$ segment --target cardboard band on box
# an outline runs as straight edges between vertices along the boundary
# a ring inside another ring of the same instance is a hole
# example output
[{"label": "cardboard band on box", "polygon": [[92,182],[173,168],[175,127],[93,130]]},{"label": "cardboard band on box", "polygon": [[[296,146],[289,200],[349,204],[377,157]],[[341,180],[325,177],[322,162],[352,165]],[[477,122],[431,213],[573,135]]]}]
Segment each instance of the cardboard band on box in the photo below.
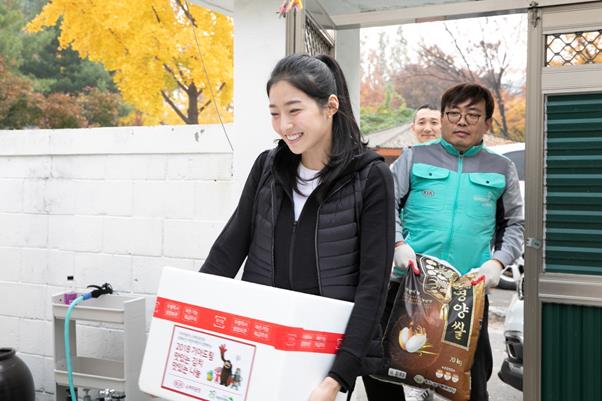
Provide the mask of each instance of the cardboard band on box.
[{"label": "cardboard band on box", "polygon": [[344,334],[309,330],[298,327],[292,327],[225,312],[184,303],[166,298],[157,297],[153,317],[181,324],[226,335],[237,338],[267,345],[283,351],[335,354],[340,347]]}]

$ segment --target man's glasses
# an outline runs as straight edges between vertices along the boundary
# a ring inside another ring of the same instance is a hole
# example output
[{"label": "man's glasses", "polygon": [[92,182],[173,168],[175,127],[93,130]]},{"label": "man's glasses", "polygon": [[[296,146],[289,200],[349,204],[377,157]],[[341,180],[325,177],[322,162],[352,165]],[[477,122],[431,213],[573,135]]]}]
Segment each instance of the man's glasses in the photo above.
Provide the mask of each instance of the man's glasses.
[{"label": "man's glasses", "polygon": [[[459,122],[463,114],[457,111],[449,111],[444,113],[450,123],[455,124]],[[482,114],[473,113],[469,113],[464,114],[465,121],[469,125],[473,125],[477,124]]]}]

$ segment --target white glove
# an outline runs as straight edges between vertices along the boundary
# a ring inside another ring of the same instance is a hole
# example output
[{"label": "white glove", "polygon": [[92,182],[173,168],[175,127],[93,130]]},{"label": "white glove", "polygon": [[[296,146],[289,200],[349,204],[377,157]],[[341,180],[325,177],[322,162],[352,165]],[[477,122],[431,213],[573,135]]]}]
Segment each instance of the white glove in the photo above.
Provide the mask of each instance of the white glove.
[{"label": "white glove", "polygon": [[503,267],[502,263],[499,261],[494,259],[490,259],[481,265],[478,271],[478,277],[472,282],[475,284],[482,280],[485,281],[485,286],[488,288],[496,287],[499,283]]},{"label": "white glove", "polygon": [[406,270],[412,268],[415,274],[419,274],[420,272],[417,265],[416,259],[416,255],[414,251],[411,246],[404,242],[400,241],[396,245],[394,253],[394,265],[398,268]]}]

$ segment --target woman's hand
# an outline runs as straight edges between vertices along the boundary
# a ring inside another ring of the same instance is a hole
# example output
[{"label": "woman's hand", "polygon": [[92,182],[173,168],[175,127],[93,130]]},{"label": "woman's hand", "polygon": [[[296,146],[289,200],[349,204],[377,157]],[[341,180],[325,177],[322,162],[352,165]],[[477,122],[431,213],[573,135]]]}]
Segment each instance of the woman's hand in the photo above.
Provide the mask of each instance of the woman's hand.
[{"label": "woman's hand", "polygon": [[312,392],[310,396],[308,401],[334,401],[337,395],[341,388],[341,385],[334,379],[330,377],[326,377]]}]

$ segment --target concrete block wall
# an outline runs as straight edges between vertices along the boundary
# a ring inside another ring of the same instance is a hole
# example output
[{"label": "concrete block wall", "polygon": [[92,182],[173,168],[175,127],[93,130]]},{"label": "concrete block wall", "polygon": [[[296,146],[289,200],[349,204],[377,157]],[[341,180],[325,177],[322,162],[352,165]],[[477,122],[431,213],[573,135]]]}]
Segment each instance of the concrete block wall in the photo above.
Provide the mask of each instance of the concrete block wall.
[{"label": "concrete block wall", "polygon": [[[83,130],[0,131],[0,347],[14,347],[33,372],[38,401],[54,400],[52,321],[50,296],[65,289],[67,275],[73,275],[78,289],[90,284],[110,282],[120,294],[138,294],[146,297],[148,328],[161,268],[166,265],[197,271],[216,237],[234,209],[239,194],[232,173],[232,152],[220,126],[188,127],[164,127],[106,128]],[[78,328],[78,353],[87,356],[120,359],[123,350],[122,335],[118,327],[82,323]]]}]

